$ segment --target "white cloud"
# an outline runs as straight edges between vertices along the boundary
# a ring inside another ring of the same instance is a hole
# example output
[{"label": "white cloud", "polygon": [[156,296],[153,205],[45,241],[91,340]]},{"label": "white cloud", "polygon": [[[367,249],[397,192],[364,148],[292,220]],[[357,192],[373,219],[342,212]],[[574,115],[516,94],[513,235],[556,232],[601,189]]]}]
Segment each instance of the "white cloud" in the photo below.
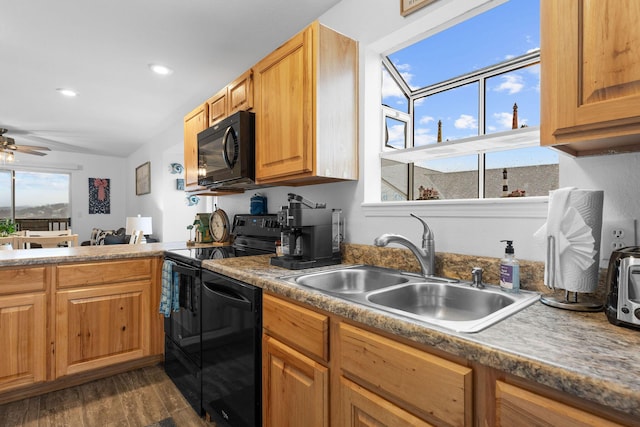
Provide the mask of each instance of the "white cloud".
[{"label": "white cloud", "polygon": [[418,123],[422,125],[427,124],[431,122],[435,121],[435,118],[431,116],[424,116],[419,119]]},{"label": "white cloud", "polygon": [[389,97],[400,97],[404,98],[404,95],[397,85],[388,73],[384,72],[382,79],[382,98]]},{"label": "white cloud", "polygon": [[470,115],[462,114],[459,118],[455,120],[454,125],[457,129],[476,129],[477,127],[477,119]]},{"label": "white cloud", "polygon": [[497,129],[511,129],[512,127],[512,121],[513,115],[510,113],[505,112],[501,112],[499,113],[495,113],[494,112],[493,117],[495,121],[498,125]]},{"label": "white cloud", "polygon": [[404,148],[405,142],[405,125],[394,125],[389,127],[388,128],[388,139],[387,143],[388,145],[400,148]]},{"label": "white cloud", "polygon": [[512,94],[519,93],[523,89],[524,85],[523,80],[521,76],[516,74],[508,74],[500,77],[502,81],[494,90],[500,92],[507,91],[510,95]]},{"label": "white cloud", "polygon": [[437,137],[431,133],[431,128],[417,128],[414,132],[414,146],[421,146],[436,143]]},{"label": "white cloud", "polygon": [[[499,113],[494,113],[493,116],[495,122],[498,126],[489,126],[489,130],[499,130],[497,131],[512,129],[512,121],[513,117],[512,113],[501,112]],[[528,122],[528,119],[520,117],[518,119],[518,125],[519,127]]]},{"label": "white cloud", "polygon": [[[384,69],[382,76],[382,97],[400,97],[406,99],[404,94],[388,72]],[[410,64],[393,64],[398,71],[405,82],[411,87],[410,83],[414,75],[410,73]]]}]

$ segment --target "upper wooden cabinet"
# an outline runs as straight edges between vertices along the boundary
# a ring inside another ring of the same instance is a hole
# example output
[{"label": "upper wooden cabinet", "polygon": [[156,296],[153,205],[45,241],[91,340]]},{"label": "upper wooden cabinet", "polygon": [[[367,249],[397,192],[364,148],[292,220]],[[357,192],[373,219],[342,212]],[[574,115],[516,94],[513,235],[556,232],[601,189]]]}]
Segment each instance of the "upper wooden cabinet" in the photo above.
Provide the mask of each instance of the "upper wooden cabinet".
[{"label": "upper wooden cabinet", "polygon": [[184,117],[184,150],[185,184],[185,191],[194,190],[202,188],[198,186],[198,161],[197,134],[208,128],[209,112],[209,104],[205,103],[200,105]]},{"label": "upper wooden cabinet", "polygon": [[636,25],[640,18],[640,3],[634,0],[562,0],[541,0],[541,145],[554,145],[559,149],[575,156],[636,151],[640,151],[640,26]]},{"label": "upper wooden cabinet", "polygon": [[243,74],[216,94],[207,100],[209,114],[208,117],[208,127],[212,126],[223,119],[238,111],[245,111],[253,109],[253,71],[249,70]]},{"label": "upper wooden cabinet", "polygon": [[256,179],[258,183],[300,185],[339,180],[354,180],[358,178],[357,77],[358,64],[357,45],[355,41],[321,25],[316,21],[259,62],[254,68],[256,127]]}]

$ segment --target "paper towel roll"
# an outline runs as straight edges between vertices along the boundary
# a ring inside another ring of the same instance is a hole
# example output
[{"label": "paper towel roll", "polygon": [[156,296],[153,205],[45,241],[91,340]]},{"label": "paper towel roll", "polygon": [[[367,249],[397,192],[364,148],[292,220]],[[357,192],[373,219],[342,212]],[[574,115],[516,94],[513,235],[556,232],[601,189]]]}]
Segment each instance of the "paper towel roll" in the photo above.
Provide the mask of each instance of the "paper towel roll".
[{"label": "paper towel roll", "polygon": [[550,192],[547,223],[535,233],[537,238],[543,237],[547,243],[547,255],[545,265],[545,285],[553,289],[563,289],[574,292],[594,292],[598,283],[600,243],[601,237],[603,198],[605,194],[600,190],[587,190],[572,188],[564,188]]}]

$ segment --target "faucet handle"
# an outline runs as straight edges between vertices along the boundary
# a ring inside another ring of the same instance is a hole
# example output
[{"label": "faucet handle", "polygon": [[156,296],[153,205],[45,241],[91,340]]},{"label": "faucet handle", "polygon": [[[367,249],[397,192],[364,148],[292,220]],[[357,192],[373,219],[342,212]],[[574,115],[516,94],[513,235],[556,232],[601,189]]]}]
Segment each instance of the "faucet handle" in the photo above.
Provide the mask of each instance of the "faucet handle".
[{"label": "faucet handle", "polygon": [[475,267],[471,270],[472,278],[472,282],[471,286],[474,287],[481,289],[485,287],[483,283],[482,284],[482,279],[483,269],[480,267]]},{"label": "faucet handle", "polygon": [[424,230],[423,229],[422,241],[423,249],[427,243],[427,241],[432,241],[433,239],[433,234],[430,228],[426,222],[426,221],[421,218],[413,213],[408,214],[421,222],[423,226]]}]

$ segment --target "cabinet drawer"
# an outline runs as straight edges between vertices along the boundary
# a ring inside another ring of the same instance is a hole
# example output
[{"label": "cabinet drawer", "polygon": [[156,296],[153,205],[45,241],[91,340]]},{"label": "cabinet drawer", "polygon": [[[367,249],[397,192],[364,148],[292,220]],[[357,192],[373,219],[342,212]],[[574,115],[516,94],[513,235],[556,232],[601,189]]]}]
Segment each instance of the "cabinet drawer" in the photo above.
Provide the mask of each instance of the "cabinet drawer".
[{"label": "cabinet drawer", "polygon": [[150,279],[152,271],[150,258],[132,260],[101,262],[91,263],[62,265],[57,268],[57,288],[66,288],[96,284],[112,283]]},{"label": "cabinet drawer", "polygon": [[466,367],[347,324],[340,324],[341,365],[344,375],[353,377],[371,385],[373,389],[391,399],[405,403],[452,425],[463,426],[472,426],[472,369]]},{"label": "cabinet drawer", "polygon": [[304,353],[318,357],[323,360],[327,361],[329,357],[328,337],[329,331],[329,317],[269,295],[263,295],[263,327],[266,333],[275,336],[292,347]]},{"label": "cabinet drawer", "polygon": [[496,427],[507,426],[511,427],[536,425],[612,427],[621,425],[556,401],[498,380],[496,386]]},{"label": "cabinet drawer", "polygon": [[0,270],[0,294],[10,294],[26,292],[42,291],[46,289],[47,278],[46,267],[34,267],[30,268],[15,268]]}]

